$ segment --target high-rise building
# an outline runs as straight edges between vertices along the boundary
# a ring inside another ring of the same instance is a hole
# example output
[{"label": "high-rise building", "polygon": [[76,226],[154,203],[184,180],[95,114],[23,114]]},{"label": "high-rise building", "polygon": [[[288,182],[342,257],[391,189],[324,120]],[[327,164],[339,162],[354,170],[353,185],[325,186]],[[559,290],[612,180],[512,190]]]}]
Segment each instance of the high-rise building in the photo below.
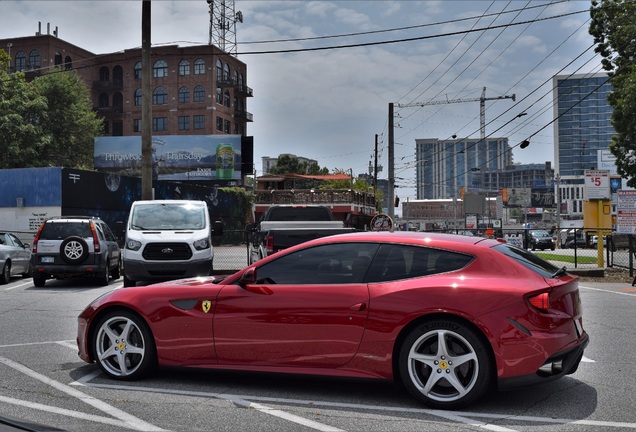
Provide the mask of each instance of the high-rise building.
[{"label": "high-rise building", "polygon": [[428,139],[416,139],[416,159],[414,163],[416,172],[416,199],[442,199],[458,197],[461,190],[468,191],[476,187],[475,179],[480,170],[503,170],[512,164],[512,153],[507,138],[485,138],[484,140],[478,139],[460,139],[450,140]]},{"label": "high-rise building", "polygon": [[561,217],[578,219],[583,217],[583,203],[585,199],[585,170],[598,168],[599,152],[608,150],[612,135],[615,133],[610,121],[612,108],[608,103],[607,96],[613,90],[606,73],[594,74],[558,75],[553,77],[554,119],[554,145],[555,176],[558,180],[560,195],[556,198],[561,204]]}]

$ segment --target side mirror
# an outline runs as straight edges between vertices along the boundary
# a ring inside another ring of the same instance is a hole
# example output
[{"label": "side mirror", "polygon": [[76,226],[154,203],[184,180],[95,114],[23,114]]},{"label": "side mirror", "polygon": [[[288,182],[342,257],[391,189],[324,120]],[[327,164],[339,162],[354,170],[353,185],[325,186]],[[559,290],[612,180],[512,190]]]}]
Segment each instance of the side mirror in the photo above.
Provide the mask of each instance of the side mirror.
[{"label": "side mirror", "polygon": [[258,228],[257,227],[258,224],[256,223],[250,223],[245,226],[245,231],[248,232],[256,232]]},{"label": "side mirror", "polygon": [[30,243],[23,243],[23,248],[26,249],[30,249],[31,247]]},{"label": "side mirror", "polygon": [[212,226],[213,230],[212,232],[212,236],[219,236],[223,235],[224,227],[223,221],[217,220],[218,221],[214,221]]},{"label": "side mirror", "polygon": [[238,281],[238,285],[243,286],[243,287],[247,285],[256,283],[256,272],[255,268],[250,268],[245,271],[244,272]]}]

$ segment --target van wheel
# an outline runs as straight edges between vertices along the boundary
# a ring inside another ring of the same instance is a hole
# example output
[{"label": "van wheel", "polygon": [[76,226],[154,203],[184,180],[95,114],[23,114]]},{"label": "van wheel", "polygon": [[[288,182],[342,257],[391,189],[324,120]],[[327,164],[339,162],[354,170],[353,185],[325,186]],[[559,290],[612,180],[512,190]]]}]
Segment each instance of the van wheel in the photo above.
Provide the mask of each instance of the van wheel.
[{"label": "van wheel", "polygon": [[132,280],[131,280],[124,274],[123,282],[123,286],[126,287],[131,287],[136,286],[136,282]]}]

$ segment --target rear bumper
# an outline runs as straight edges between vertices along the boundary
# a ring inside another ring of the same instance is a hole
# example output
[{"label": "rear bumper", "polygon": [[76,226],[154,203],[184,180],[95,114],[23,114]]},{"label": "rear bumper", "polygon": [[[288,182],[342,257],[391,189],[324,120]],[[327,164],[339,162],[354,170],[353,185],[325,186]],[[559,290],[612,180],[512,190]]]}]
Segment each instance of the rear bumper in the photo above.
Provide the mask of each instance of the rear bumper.
[{"label": "rear bumper", "polygon": [[37,256],[34,255],[31,260],[31,276],[43,276],[47,278],[53,277],[58,278],[85,277],[92,277],[101,274],[104,270],[106,264],[101,255],[96,255],[95,258],[97,262],[94,264],[81,264],[77,265],[63,264],[57,264],[37,263]]},{"label": "rear bumper", "polygon": [[580,344],[567,350],[559,352],[549,357],[539,369],[535,373],[527,375],[498,379],[498,386],[499,390],[508,390],[535,384],[547,382],[558,379],[566,375],[574,373],[577,369],[583,355],[584,350],[589,343],[589,336],[585,334]]}]

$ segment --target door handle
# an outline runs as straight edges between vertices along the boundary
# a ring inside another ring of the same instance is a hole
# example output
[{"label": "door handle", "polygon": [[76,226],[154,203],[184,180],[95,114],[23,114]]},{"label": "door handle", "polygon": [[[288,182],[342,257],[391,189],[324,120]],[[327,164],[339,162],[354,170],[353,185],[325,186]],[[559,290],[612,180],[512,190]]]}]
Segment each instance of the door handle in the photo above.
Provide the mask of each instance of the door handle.
[{"label": "door handle", "polygon": [[366,303],[364,302],[360,302],[362,303],[358,303],[351,306],[350,309],[354,311],[362,311],[366,309]]}]

